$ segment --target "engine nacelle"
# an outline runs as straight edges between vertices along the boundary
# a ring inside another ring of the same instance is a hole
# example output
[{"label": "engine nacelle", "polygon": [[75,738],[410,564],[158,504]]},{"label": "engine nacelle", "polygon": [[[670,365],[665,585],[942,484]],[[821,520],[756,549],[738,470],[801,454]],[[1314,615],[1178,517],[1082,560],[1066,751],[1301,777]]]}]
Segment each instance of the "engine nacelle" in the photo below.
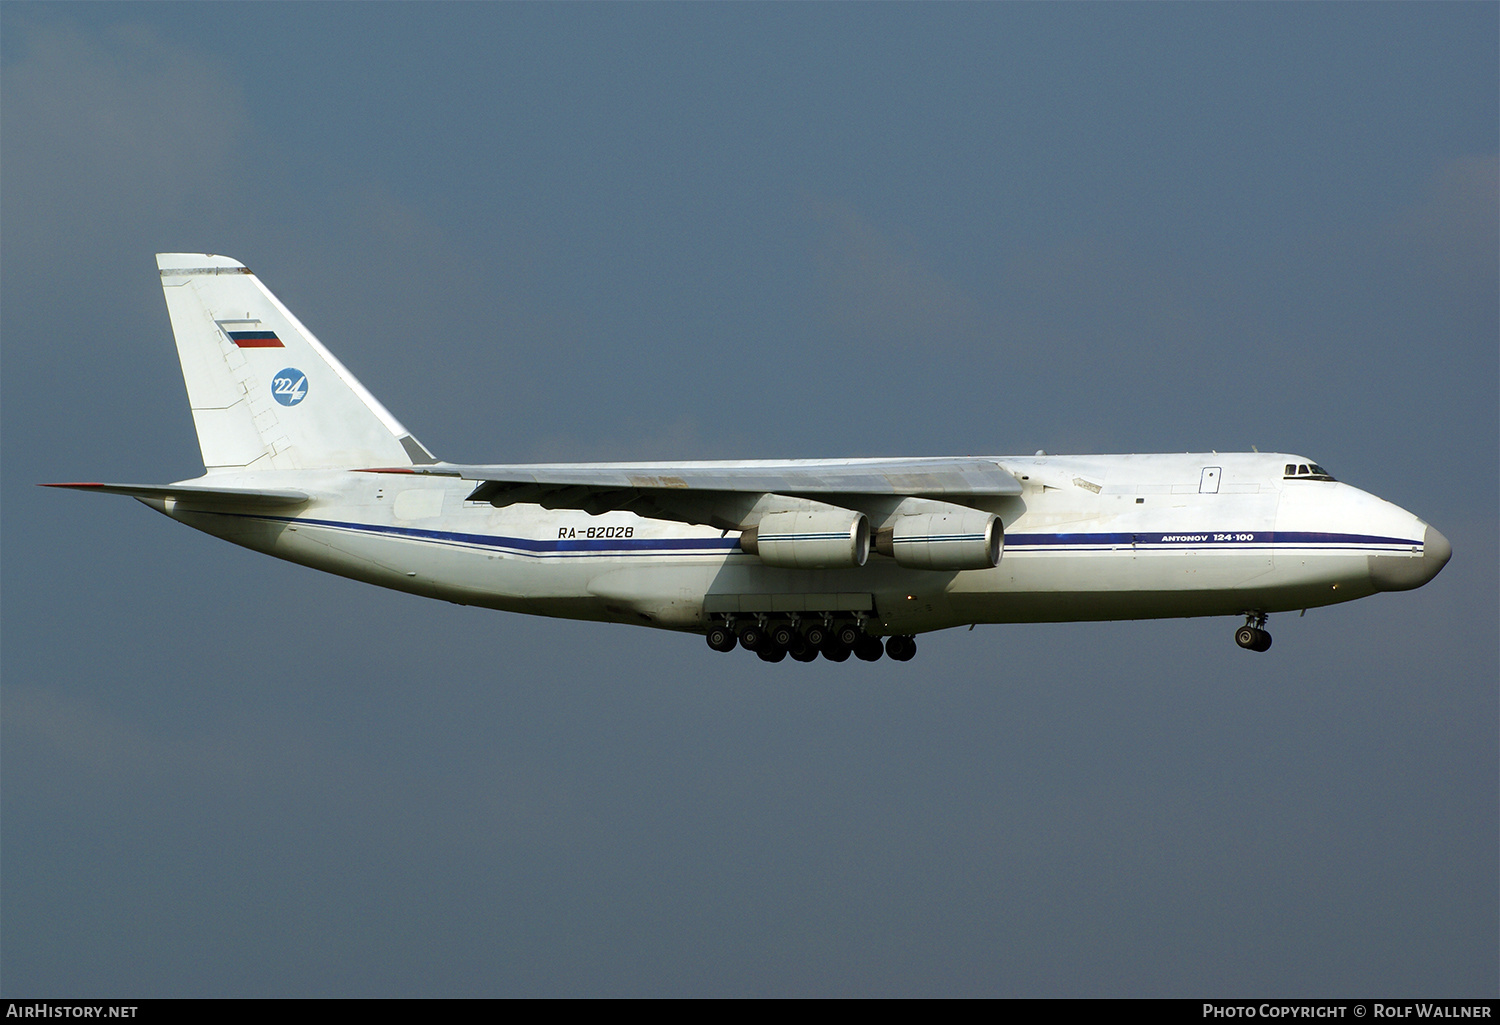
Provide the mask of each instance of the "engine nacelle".
[{"label": "engine nacelle", "polygon": [[994,514],[979,510],[956,510],[952,512],[922,513],[899,516],[891,527],[878,531],[875,538],[875,551],[894,558],[899,565],[909,568],[940,570],[988,569],[997,566],[1003,550],[1003,524]]},{"label": "engine nacelle", "polygon": [[802,569],[858,567],[865,564],[870,550],[871,532],[867,517],[862,513],[841,509],[823,509],[769,513],[763,516],[756,525],[742,533],[740,544],[745,551],[755,554],[767,565]]}]

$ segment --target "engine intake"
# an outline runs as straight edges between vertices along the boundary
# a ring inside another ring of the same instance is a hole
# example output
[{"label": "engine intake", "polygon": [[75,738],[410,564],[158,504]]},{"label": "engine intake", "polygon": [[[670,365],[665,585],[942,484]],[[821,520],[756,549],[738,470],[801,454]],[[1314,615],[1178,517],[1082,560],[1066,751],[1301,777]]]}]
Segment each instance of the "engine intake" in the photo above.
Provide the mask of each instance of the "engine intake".
[{"label": "engine intake", "polygon": [[860,567],[866,562],[870,550],[871,534],[868,518],[862,513],[839,509],[768,513],[741,535],[740,544],[745,551],[757,555],[766,565],[800,569]]},{"label": "engine intake", "polygon": [[995,514],[974,510],[945,513],[922,513],[899,516],[891,527],[877,531],[875,538],[875,551],[893,557],[899,565],[910,568],[940,570],[988,569],[997,566],[1003,550],[1003,525]]}]

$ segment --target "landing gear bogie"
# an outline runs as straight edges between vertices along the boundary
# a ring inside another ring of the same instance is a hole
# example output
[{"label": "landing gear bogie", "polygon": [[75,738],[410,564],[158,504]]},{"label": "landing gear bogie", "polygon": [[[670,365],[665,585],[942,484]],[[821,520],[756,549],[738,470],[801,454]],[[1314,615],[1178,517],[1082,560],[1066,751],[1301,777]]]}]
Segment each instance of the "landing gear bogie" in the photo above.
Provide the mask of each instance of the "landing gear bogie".
[{"label": "landing gear bogie", "polygon": [[1238,628],[1235,633],[1235,641],[1240,647],[1257,652],[1266,652],[1272,646],[1272,637],[1264,628],[1267,618],[1263,613],[1246,613],[1246,624]]},{"label": "landing gear bogie", "polygon": [[852,655],[869,663],[888,656],[895,661],[910,661],[916,653],[916,641],[912,635],[894,635],[883,639],[880,634],[867,632],[867,621],[863,615],[856,616],[854,621],[837,619],[833,616],[775,618],[760,613],[750,618],[727,615],[709,625],[705,633],[706,642],[714,651],[727,652],[740,647],[768,662],[781,662],[788,656],[799,662],[814,662],[819,656],[831,662],[846,662]]}]

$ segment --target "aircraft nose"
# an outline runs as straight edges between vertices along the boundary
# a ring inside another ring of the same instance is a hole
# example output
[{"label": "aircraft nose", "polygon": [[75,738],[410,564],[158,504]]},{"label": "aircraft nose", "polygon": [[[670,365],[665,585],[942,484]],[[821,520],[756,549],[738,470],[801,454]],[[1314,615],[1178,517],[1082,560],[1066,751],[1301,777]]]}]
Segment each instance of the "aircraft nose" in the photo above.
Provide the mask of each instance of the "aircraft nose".
[{"label": "aircraft nose", "polygon": [[1417,558],[1392,556],[1368,556],[1371,581],[1378,590],[1385,591],[1408,590],[1422,586],[1434,578],[1450,559],[1452,554],[1451,544],[1443,534],[1429,525],[1424,534],[1423,554]]}]

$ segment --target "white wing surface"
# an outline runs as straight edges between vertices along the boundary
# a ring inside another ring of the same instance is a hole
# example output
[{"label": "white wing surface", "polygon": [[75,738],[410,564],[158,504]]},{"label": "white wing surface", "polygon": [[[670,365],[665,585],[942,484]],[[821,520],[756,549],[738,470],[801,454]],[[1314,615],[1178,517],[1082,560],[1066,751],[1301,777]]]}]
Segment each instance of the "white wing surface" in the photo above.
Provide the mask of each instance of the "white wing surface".
[{"label": "white wing surface", "polygon": [[778,499],[859,507],[870,501],[898,502],[909,497],[962,504],[975,500],[1021,495],[1021,483],[993,459],[981,457],[944,457],[940,458],[816,460],[696,461],[667,463],[596,463],[485,465],[442,463],[371,470],[380,472],[457,477],[479,483],[468,499],[500,506],[527,503],[550,509],[571,508],[597,515],[612,510],[681,521],[739,527],[752,523],[757,514],[786,504]]},{"label": "white wing surface", "polygon": [[1021,483],[994,460],[980,457],[941,458],[749,461],[705,461],[661,463],[475,464],[440,463],[428,466],[398,467],[383,471],[448,476],[483,482],[475,499],[493,500],[512,489],[584,488],[588,489],[679,490],[775,493],[798,495],[868,495],[946,498],[1015,496],[1023,493]]}]

